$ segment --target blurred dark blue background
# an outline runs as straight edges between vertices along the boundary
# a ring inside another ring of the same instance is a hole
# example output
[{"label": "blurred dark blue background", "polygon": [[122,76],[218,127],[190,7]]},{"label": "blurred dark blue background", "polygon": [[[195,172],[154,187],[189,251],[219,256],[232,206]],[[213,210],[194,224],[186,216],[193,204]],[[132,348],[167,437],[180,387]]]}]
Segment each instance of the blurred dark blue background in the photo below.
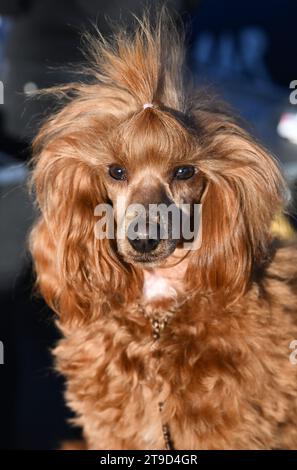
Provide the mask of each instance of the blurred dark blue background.
[{"label": "blurred dark blue background", "polygon": [[[67,424],[69,413],[64,405],[62,396],[63,382],[53,371],[50,350],[58,338],[51,313],[40,299],[36,299],[32,292],[33,277],[30,260],[26,252],[26,235],[35,216],[26,188],[26,161],[30,156],[29,142],[37,131],[41,120],[54,105],[50,101],[26,101],[24,92],[71,80],[71,73],[65,71],[65,65],[82,61],[79,32],[95,21],[104,35],[110,33],[104,18],[105,13],[113,19],[121,18],[130,22],[129,10],[141,14],[142,2],[134,0],[119,1],[91,0],[39,0],[0,0],[0,78],[4,86],[4,103],[0,106],[0,339],[4,345],[4,365],[0,365],[0,448],[41,449],[56,448],[62,440],[76,437],[79,433]],[[171,0],[174,7],[179,10],[189,24],[189,40],[188,63],[197,83],[223,96],[246,121],[252,132],[279,158],[292,190],[297,178],[297,145],[280,137],[275,129],[283,112],[297,113],[297,106],[289,104],[290,82],[297,79],[296,42],[297,3],[293,0],[252,0],[239,2],[235,0],[209,0],[193,1]],[[294,200],[291,206],[291,221],[295,223]]]}]

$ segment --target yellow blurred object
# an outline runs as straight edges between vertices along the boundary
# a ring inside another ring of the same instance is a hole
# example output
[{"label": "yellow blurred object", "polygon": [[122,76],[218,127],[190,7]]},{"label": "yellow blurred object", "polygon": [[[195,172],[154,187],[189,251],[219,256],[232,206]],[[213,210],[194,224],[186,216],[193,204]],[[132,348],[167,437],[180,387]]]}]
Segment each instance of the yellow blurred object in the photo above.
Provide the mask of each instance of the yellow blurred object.
[{"label": "yellow blurred object", "polygon": [[287,218],[283,215],[285,214],[279,214],[274,220],[272,224],[271,229],[273,235],[280,239],[287,240],[295,240],[297,239],[297,235]]}]

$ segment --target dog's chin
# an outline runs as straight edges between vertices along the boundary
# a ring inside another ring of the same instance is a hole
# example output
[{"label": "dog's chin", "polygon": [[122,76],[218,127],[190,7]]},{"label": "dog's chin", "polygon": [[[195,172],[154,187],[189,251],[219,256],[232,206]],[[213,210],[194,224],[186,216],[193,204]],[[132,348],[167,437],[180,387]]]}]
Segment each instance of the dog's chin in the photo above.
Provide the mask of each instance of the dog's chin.
[{"label": "dog's chin", "polygon": [[159,257],[155,257],[149,256],[151,257],[129,257],[129,261],[127,260],[130,264],[143,268],[143,269],[148,268],[156,268],[161,266],[168,257],[167,256],[162,257],[158,256]]}]

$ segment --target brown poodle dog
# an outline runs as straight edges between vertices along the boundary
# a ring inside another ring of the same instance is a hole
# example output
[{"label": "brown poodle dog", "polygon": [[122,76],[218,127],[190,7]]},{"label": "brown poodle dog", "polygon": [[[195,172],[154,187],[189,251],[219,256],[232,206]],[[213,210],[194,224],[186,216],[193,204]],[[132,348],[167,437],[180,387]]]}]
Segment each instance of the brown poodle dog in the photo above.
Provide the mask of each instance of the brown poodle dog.
[{"label": "brown poodle dog", "polygon": [[[111,42],[101,38],[91,41],[91,64],[86,72],[92,79],[52,90],[67,102],[44,124],[33,145],[35,155],[33,181],[41,216],[31,234],[31,248],[35,262],[39,288],[47,303],[55,310],[63,337],[55,350],[57,368],[67,379],[66,400],[77,416],[76,423],[82,427],[88,449],[265,449],[297,447],[297,367],[290,358],[292,341],[297,338],[297,250],[277,244],[271,239],[270,230],[273,217],[281,211],[285,201],[286,189],[277,164],[214,100],[193,92],[183,78],[184,47],[181,35],[163,11],[154,23],[145,17],[132,33],[120,31]],[[127,222],[123,238],[97,236],[94,229],[101,218],[93,214],[97,205],[106,203],[115,208],[119,195],[127,207],[136,202],[148,210],[149,204],[202,206],[199,248],[188,249],[182,237],[175,239],[168,223],[168,238],[160,238],[160,218],[154,219],[158,234],[152,238],[146,224],[136,237],[129,237]]]}]

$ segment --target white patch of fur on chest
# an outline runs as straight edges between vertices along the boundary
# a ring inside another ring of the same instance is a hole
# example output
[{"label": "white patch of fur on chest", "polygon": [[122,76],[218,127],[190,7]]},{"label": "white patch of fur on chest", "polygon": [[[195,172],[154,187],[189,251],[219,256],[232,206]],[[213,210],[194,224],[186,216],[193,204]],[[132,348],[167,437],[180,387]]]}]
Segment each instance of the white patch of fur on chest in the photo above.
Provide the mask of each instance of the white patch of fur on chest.
[{"label": "white patch of fur on chest", "polygon": [[143,291],[143,293],[145,300],[159,299],[164,298],[174,298],[177,294],[176,289],[172,285],[169,279],[165,278],[158,274],[153,273],[145,273]]}]

